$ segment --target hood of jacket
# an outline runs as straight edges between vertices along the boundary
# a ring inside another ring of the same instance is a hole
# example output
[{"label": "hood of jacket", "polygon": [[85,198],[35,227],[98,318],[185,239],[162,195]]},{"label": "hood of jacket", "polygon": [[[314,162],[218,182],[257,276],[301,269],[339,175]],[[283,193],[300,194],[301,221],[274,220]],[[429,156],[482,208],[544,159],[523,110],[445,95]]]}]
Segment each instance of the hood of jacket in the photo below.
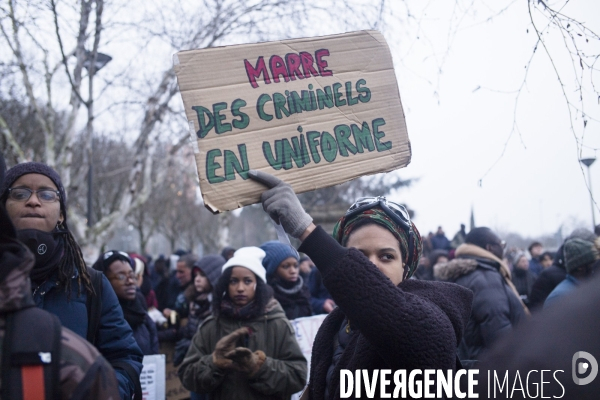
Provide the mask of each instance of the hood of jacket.
[{"label": "hood of jacket", "polygon": [[0,282],[0,313],[10,312],[34,305],[31,293],[31,285],[29,275],[34,263],[34,258],[32,253],[22,244],[16,240],[12,239],[5,239],[0,246],[0,265],[2,269],[6,274]]},{"label": "hood of jacket", "polygon": [[265,307],[265,311],[264,318],[267,320],[271,320],[281,318],[285,318],[285,313],[281,305],[275,298],[271,298]]},{"label": "hood of jacket", "polygon": [[434,266],[434,270],[433,272],[434,276],[437,280],[453,282],[454,281],[461,276],[465,275],[473,271],[478,267],[478,263],[475,259],[471,258],[457,258],[445,263],[440,263]]},{"label": "hood of jacket", "polygon": [[460,276],[464,275],[471,272],[479,265],[483,267],[488,266],[497,270],[507,281],[511,281],[511,271],[507,264],[490,252],[476,245],[466,243],[459,246],[455,252],[455,259],[445,264],[439,265],[439,268],[434,268],[434,275],[437,279],[444,280],[454,280]]}]

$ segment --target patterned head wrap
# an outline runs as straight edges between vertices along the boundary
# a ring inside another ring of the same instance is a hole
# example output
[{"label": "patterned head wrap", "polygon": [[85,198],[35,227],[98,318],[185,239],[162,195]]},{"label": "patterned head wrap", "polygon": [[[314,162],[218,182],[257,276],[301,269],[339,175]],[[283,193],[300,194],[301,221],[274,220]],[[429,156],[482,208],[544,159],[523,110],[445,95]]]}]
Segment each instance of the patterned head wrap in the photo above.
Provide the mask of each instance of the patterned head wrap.
[{"label": "patterned head wrap", "polygon": [[408,232],[391,219],[380,207],[375,207],[368,209],[357,215],[353,216],[346,220],[346,216],[342,217],[336,224],[333,231],[333,236],[341,245],[345,246],[350,235],[356,227],[358,222],[367,219],[389,230],[395,236],[399,243],[403,258],[404,268],[404,274],[403,279],[407,279],[412,276],[417,267],[422,250],[422,239],[415,225],[411,221],[414,238],[413,252],[410,265],[407,263],[408,259],[409,245],[409,236]]}]

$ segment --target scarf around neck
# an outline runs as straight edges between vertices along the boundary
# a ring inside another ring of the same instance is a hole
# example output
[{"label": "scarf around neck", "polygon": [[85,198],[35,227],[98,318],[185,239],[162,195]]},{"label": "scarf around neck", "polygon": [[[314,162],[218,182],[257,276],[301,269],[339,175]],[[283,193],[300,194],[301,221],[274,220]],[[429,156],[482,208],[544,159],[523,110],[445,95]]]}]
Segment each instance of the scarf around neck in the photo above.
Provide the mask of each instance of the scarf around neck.
[{"label": "scarf around neck", "polygon": [[294,282],[290,282],[282,279],[280,277],[276,277],[273,281],[276,290],[282,293],[290,295],[296,294],[302,290],[304,281],[302,276],[298,276],[298,280]]},{"label": "scarf around neck", "polygon": [[46,280],[57,269],[64,252],[64,241],[60,232],[46,232],[34,229],[25,229],[17,231],[17,238],[28,247],[35,257],[35,262],[33,268],[30,273],[30,278],[34,283],[39,284]]},{"label": "scarf around neck", "polygon": [[245,320],[249,320],[255,318],[261,314],[262,310],[259,310],[257,302],[254,300],[244,306],[240,307],[235,305],[228,297],[224,297],[221,302],[220,309],[220,315],[233,319]]},{"label": "scarf around neck", "polygon": [[126,300],[119,298],[119,302],[123,311],[125,319],[128,323],[132,329],[134,329],[143,323],[145,318],[146,312],[136,297],[135,299],[131,300]]}]

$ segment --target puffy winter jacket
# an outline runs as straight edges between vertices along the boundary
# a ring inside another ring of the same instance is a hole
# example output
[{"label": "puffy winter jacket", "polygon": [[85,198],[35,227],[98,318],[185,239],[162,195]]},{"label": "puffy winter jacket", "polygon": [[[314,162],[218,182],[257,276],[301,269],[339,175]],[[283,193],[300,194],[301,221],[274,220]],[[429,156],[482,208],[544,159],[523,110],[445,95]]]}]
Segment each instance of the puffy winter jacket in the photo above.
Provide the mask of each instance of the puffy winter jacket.
[{"label": "puffy winter jacket", "polygon": [[[143,355],[133,336],[133,332],[125,320],[121,307],[111,285],[106,277],[102,275],[102,308],[97,336],[94,344],[105,358],[110,362],[127,362],[140,375],[142,368],[142,361]],[[47,280],[33,290],[33,296],[36,306],[57,315],[63,325],[84,338],[87,336],[88,319],[86,303],[87,299],[87,293],[83,288],[78,296],[79,286],[77,280],[77,272],[72,278],[70,300],[67,299],[67,294],[63,288],[58,286],[56,272]],[[122,399],[130,399],[134,392],[134,384],[129,378],[125,371],[119,368],[115,368],[119,384],[119,391]]]},{"label": "puffy winter jacket", "polygon": [[[218,318],[210,317],[203,322],[193,339],[188,352],[178,371],[179,376],[184,386],[189,390],[199,393],[209,393],[212,400],[277,399],[286,399],[304,387],[307,373],[307,363],[295,338],[295,334],[280,305],[276,300],[271,300],[264,315],[247,321],[227,318],[222,316]],[[249,337],[247,347],[253,351],[262,350],[267,356],[265,362],[252,378],[241,372],[226,372],[217,368],[213,363],[212,354],[219,339],[244,326],[251,327],[254,333]]]},{"label": "puffy winter jacket", "polygon": [[133,334],[136,341],[141,350],[144,355],[151,355],[159,353],[159,344],[157,330],[156,326],[154,322],[147,313],[144,318],[144,322],[133,329]]},{"label": "puffy winter jacket", "polygon": [[478,360],[482,351],[489,348],[499,337],[511,330],[526,314],[523,304],[500,272],[500,263],[490,258],[460,256],[445,264],[438,264],[434,269],[434,274],[437,279],[456,283],[473,291],[474,296],[471,314],[463,339],[459,348],[459,357],[463,360]]},{"label": "puffy winter jacket", "polygon": [[567,274],[565,268],[560,265],[554,264],[543,270],[532,286],[529,305],[532,310],[541,309],[548,296],[560,282],[564,280]]}]

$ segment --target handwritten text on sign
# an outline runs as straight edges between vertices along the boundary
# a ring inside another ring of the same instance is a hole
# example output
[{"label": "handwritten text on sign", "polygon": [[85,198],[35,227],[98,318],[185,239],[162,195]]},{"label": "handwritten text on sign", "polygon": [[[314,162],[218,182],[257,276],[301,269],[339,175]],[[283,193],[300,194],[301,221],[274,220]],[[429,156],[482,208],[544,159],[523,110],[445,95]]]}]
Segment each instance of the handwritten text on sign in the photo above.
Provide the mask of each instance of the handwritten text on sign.
[{"label": "handwritten text on sign", "polygon": [[[246,179],[249,169],[262,169],[274,174],[285,171],[285,179],[299,192],[332,185],[363,175],[395,169],[406,165],[410,160],[410,151],[403,113],[389,51],[379,32],[356,32],[336,36],[181,52],[177,56],[176,69],[187,116],[197,144],[196,160],[205,202],[213,211],[232,209],[258,200],[261,188]],[[315,174],[320,174],[319,182],[315,182]]]}]

